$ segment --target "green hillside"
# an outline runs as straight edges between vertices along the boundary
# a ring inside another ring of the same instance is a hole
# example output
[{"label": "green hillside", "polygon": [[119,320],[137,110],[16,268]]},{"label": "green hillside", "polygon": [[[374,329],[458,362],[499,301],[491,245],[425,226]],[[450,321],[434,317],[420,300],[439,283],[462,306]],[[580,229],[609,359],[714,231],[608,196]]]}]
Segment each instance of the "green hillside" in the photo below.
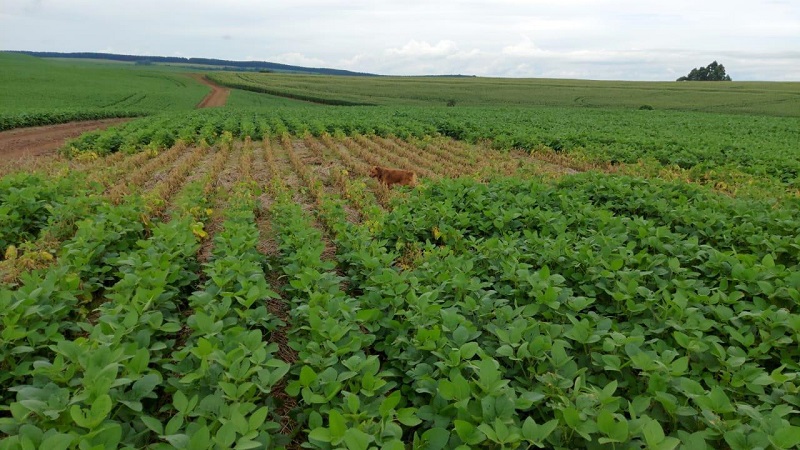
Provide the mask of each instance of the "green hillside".
[{"label": "green hillside", "polygon": [[192,109],[208,92],[208,88],[182,74],[163,69],[114,64],[88,64],[72,61],[52,61],[16,54],[0,53],[0,84],[3,88],[0,92],[0,129],[28,125],[27,121],[39,118],[39,122],[61,122],[69,120],[108,117],[142,115],[164,111]]},{"label": "green hillside", "polygon": [[648,108],[693,111],[783,116],[800,116],[800,83],[746,82],[635,82],[539,79],[512,79],[457,77],[346,77],[218,72],[209,76],[217,82],[233,87],[294,97],[308,98],[330,103],[335,102],[388,105],[432,106],[543,106],[610,108]]}]

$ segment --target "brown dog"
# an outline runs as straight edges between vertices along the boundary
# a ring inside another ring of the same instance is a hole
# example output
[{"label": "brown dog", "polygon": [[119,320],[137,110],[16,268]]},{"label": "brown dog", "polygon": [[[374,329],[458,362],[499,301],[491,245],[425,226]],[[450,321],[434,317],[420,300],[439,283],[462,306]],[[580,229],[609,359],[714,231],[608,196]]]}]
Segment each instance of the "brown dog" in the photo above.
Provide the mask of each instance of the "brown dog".
[{"label": "brown dog", "polygon": [[369,176],[376,179],[383,184],[390,188],[395,184],[405,185],[413,187],[417,185],[417,178],[415,173],[411,171],[387,168],[379,166],[374,166],[371,170]]}]

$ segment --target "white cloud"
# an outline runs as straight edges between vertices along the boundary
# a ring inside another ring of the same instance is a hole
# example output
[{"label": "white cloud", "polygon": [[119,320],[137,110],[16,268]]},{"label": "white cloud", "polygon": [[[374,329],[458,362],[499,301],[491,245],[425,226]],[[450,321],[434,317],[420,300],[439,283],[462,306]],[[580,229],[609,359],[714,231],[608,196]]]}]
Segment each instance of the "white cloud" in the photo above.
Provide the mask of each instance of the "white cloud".
[{"label": "white cloud", "polygon": [[548,53],[535,45],[528,37],[525,37],[523,41],[516,44],[505,46],[501,52],[504,55],[508,55],[514,57],[530,57],[547,55]]},{"label": "white cloud", "polygon": [[[293,53],[285,53],[269,58],[270,62],[274,62],[284,64],[311,67],[321,67],[326,65],[325,61],[321,59],[306,56],[297,52]],[[248,57],[247,60],[258,60],[262,58]]]},{"label": "white cloud", "polygon": [[443,56],[451,54],[457,51],[457,45],[452,41],[447,40],[441,41],[434,45],[424,41],[412,40],[400,48],[391,48],[386,51],[387,55],[392,56],[428,57],[431,56]]},{"label": "white cloud", "polygon": [[772,0],[673,0],[667,3],[636,0],[495,0],[491,1],[463,0],[249,0],[139,0],[135,2],[119,0],[16,0],[4,2],[0,16],[0,45],[3,49],[53,51],[98,51],[111,48],[120,53],[148,53],[230,59],[254,59],[301,65],[333,67],[367,72],[402,75],[459,73],[492,76],[547,76],[616,79],[669,80],[716,59],[725,65],[733,79],[800,80],[800,2]]}]

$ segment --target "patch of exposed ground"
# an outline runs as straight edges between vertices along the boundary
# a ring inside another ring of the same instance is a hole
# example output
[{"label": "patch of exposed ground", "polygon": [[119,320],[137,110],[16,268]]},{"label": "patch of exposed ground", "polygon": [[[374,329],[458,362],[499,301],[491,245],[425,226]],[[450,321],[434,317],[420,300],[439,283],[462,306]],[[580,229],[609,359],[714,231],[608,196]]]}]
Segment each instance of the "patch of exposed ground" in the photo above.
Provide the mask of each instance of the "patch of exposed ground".
[{"label": "patch of exposed ground", "polygon": [[107,119],[66,123],[62,124],[14,129],[0,132],[0,158],[4,160],[22,159],[32,156],[50,155],[65,144],[68,139],[76,138],[85,132],[103,129],[132,120],[128,118],[117,118],[113,119]]},{"label": "patch of exposed ground", "polygon": [[[260,236],[258,250],[267,257],[268,267],[266,274],[268,283],[274,292],[282,295],[285,280],[277,262],[279,255],[279,248],[268,212],[272,204],[272,199],[268,192],[272,177],[281,175],[274,172],[276,163],[273,157],[273,150],[269,142],[255,142],[251,170],[253,180],[263,190],[258,203],[257,220]],[[267,308],[270,313],[281,320],[283,325],[270,333],[269,342],[278,345],[277,357],[288,364],[295,364],[298,358],[295,350],[290,347],[288,335],[292,328],[292,322],[285,299],[281,297],[267,300]],[[280,424],[280,433],[289,437],[298,435],[298,425],[291,415],[298,405],[296,399],[286,393],[287,381],[284,379],[272,389],[271,396],[277,401],[274,413]],[[296,439],[286,447],[292,449],[300,449],[301,439]]]},{"label": "patch of exposed ground", "polygon": [[201,74],[189,74],[190,77],[201,83],[210,87],[211,91],[195,108],[201,108],[220,107],[225,105],[230,93],[230,89],[222,86],[210,80]]},{"label": "patch of exposed ground", "polygon": [[212,183],[214,190],[211,194],[212,202],[212,213],[204,227],[208,237],[204,240],[198,253],[198,259],[202,264],[210,261],[213,249],[213,236],[221,230],[222,223],[224,219],[223,215],[225,202],[227,198],[227,194],[233,186],[239,179],[239,158],[241,151],[241,145],[239,142],[232,150],[220,149],[218,151],[227,156],[221,171],[211,176],[216,175],[215,179]]}]

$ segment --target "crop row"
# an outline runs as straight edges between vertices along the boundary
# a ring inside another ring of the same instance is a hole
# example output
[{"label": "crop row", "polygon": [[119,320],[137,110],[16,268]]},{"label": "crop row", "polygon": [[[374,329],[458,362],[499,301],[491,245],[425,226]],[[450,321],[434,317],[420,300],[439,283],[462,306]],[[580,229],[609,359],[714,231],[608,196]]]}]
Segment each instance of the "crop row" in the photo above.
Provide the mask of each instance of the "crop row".
[{"label": "crop row", "polygon": [[[232,189],[225,210],[222,231],[215,236],[213,253],[201,276],[207,281],[199,290],[187,295],[198,280],[196,258],[209,214],[207,196],[217,186],[222,166],[231,156],[230,146],[218,150],[209,171],[185,185],[162,217],[172,219],[162,224],[147,216],[163,206],[129,194],[117,205],[105,202],[97,214],[80,223],[77,235],[65,243],[54,268],[24,276],[20,288],[0,290],[6,327],[2,339],[3,384],[14,387],[3,393],[0,449],[51,446],[62,448],[97,446],[114,449],[120,446],[160,448],[228,448],[235,442],[238,448],[270,447],[276,426],[272,420],[270,391],[290,366],[271,356],[274,348],[265,348],[263,340],[280,321],[268,314],[262,300],[274,295],[266,285],[263,256],[256,249],[259,237],[254,218],[254,195],[251,184]],[[154,188],[170,185],[172,179],[179,180],[207,148],[200,147],[170,160],[173,167]],[[133,235],[127,238],[99,222],[108,213],[114,219],[129,211],[130,223],[119,224]],[[249,165],[246,148],[241,154],[241,163]],[[194,314],[184,314],[187,306]]]},{"label": "crop row", "polygon": [[335,136],[363,134],[374,134],[385,137],[392,135],[405,139],[441,135],[473,143],[488,141],[496,148],[569,153],[598,161],[634,163],[641,160],[688,169],[698,178],[721,172],[743,173],[772,179],[796,188],[800,167],[800,160],[795,151],[799,127],[796,118],[760,118],[729,116],[657,112],[542,109],[442,108],[324,107],[288,107],[268,111],[222,110],[164,115],[143,119],[103,132],[86,134],[67,148],[68,152],[92,151],[103,154],[120,150],[130,151],[145,147],[171,146],[178,138],[188,143],[203,141],[214,143],[226,130],[235,138],[249,137],[258,141],[264,136],[279,136],[285,132],[299,137],[307,133],[317,136],[327,133]]},{"label": "crop row", "polygon": [[[279,183],[276,188],[278,201],[272,206],[277,227],[284,271],[289,277],[289,285],[285,290],[292,304],[293,325],[292,346],[298,349],[298,365],[286,392],[297,397],[303,411],[299,416],[307,432],[307,444],[315,448],[405,448],[404,443],[412,440],[419,446],[436,439],[437,431],[415,435],[414,430],[421,422],[417,410],[402,395],[396,372],[384,369],[387,365],[374,351],[375,328],[381,312],[358,296],[349,295],[342,288],[343,278],[334,271],[336,264],[323,258],[322,233],[311,225],[311,219]],[[291,146],[284,145],[283,150],[319,207],[318,216],[330,231],[337,225],[346,226],[348,221],[341,200],[316,188],[320,180],[293,153]],[[373,210],[368,213],[370,217],[379,213]],[[363,198],[359,193],[353,198]]]},{"label": "crop row", "polygon": [[83,205],[96,193],[97,187],[91,187],[80,181],[78,176],[51,178],[33,174],[21,173],[0,179],[0,249],[6,250],[10,245],[15,245],[38,236],[41,231],[49,226],[73,216],[75,211],[84,209]]},{"label": "crop row", "polygon": [[[144,194],[145,216],[155,216],[161,214],[190,171],[210,150],[205,147],[199,147],[188,153],[185,146],[175,146],[164,152],[143,152],[131,157],[121,154],[101,159],[96,157],[82,166],[62,168],[47,174],[39,172],[30,173],[22,171],[0,179],[3,188],[0,197],[0,210],[5,212],[0,220],[0,247],[3,251],[0,257],[0,269],[4,282],[11,283],[24,271],[48,266],[57,255],[57,250],[63,241],[73,236],[80,221],[91,216],[104,202],[122,203],[131,193]],[[160,174],[164,167],[177,161],[176,167],[168,173]],[[148,183],[154,177],[161,179],[157,184]]]},{"label": "crop row", "polygon": [[102,119],[117,118],[140,117],[149,114],[139,110],[113,109],[115,110],[97,109],[90,109],[88,110],[65,110],[21,113],[17,114],[0,114],[0,131],[8,130],[16,128],[39,126],[57,124],[75,121],[82,121]]},{"label": "crop row", "polygon": [[[470,173],[488,161],[460,147],[435,152],[439,165],[425,161],[394,138],[310,136],[295,141],[285,131],[255,151],[249,140],[231,152],[233,133],[224,133],[207,171],[193,176],[170,203],[165,223],[143,221],[141,214],[156,205],[135,195],[121,196],[119,204],[103,202],[64,244],[53,267],[24,275],[18,288],[0,290],[3,329],[0,338],[4,392],[0,409],[1,448],[94,445],[169,448],[280,447],[291,438],[313,448],[454,448],[599,447],[791,448],[800,442],[797,350],[800,336],[797,203],[785,200],[780,207],[729,198],[678,183],[593,174],[568,177],[556,184],[517,179],[424,181],[421,188],[394,190],[386,211],[374,205],[381,188],[366,176],[366,163],[420,166],[439,176],[455,155],[471,161]],[[170,177],[185,178],[203,151],[175,148],[158,156],[165,166],[151,188],[167,194]],[[222,221],[202,270],[195,259],[209,219],[207,197],[219,188]],[[287,334],[297,359],[281,359],[273,335],[279,328]],[[278,296],[289,306],[287,317],[273,316],[265,301]],[[279,436],[284,413],[301,428],[295,436]],[[274,261],[257,251],[264,238],[279,243]],[[287,281],[280,289],[267,285],[271,271],[280,271]],[[259,220],[270,220],[273,236],[259,235]],[[279,399],[288,396],[299,406],[289,412]],[[267,198],[270,209],[259,211],[259,201]],[[262,187],[250,179],[273,180]]]},{"label": "crop row", "polygon": [[567,107],[577,109],[593,108],[694,111],[775,116],[799,116],[795,103],[798,87],[793,83],[714,83],[653,83],[551,79],[511,79],[476,77],[364,77],[269,73],[236,73],[219,71],[209,75],[218,83],[231,86],[243,83],[257,91],[263,89],[275,92],[279,95],[284,92],[298,93],[307,96],[310,101],[320,98],[358,103],[375,103],[388,106],[413,106],[438,107],[449,105],[451,109],[480,106],[509,107]]},{"label": "crop row", "polygon": [[[798,421],[789,411],[800,402],[797,395],[800,282],[796,255],[786,266],[775,262],[779,257],[764,245],[761,256],[743,248],[715,247],[651,219],[616,214],[571,192],[530,182],[511,180],[486,186],[467,181],[443,183],[416,194],[386,217],[380,239],[388,239],[388,248],[399,248],[411,255],[415,269],[408,276],[416,279],[421,291],[433,290],[431,305],[463,315],[471,325],[465,338],[479,340],[481,349],[496,357],[503,377],[511,387],[529,389],[538,400],[536,410],[516,412],[521,418],[529,414],[537,423],[554,418],[559,421],[549,444],[573,448],[599,443],[635,443],[672,448],[676,445],[746,448],[753,445],[787,448],[798,443]],[[441,348],[450,337],[429,322],[431,348]],[[651,203],[670,191],[668,186],[651,186]],[[395,362],[416,355],[403,352],[388,359]],[[442,363],[430,358],[418,361],[435,367]],[[608,178],[606,185],[627,182]],[[703,203],[694,204],[700,215]]]},{"label": "crop row", "polygon": [[0,64],[4,69],[0,77],[0,83],[4,88],[0,95],[0,131],[12,128],[62,123],[72,121],[119,117],[132,117],[169,111],[188,110],[194,107],[208,91],[208,87],[189,79],[186,74],[165,72],[143,68],[84,65],[80,63],[59,61],[0,52]]},{"label": "crop row", "polygon": [[[3,431],[11,436],[4,444],[39,445],[57,439],[57,444],[66,446],[75,441],[81,446],[113,448],[124,442],[130,445],[142,441],[149,434],[142,411],[158,401],[157,389],[167,374],[164,366],[170,359],[176,333],[181,330],[180,298],[183,291],[196,279],[192,260],[199,244],[193,227],[194,217],[185,216],[153,227],[150,238],[138,241],[136,246],[109,259],[119,280],[104,292],[105,301],[97,309],[97,315],[77,323],[67,336],[56,336],[52,345],[41,349],[44,353],[17,366],[29,368],[30,378],[19,379],[11,390],[17,393],[16,400],[9,404],[10,417],[2,421]],[[56,330],[70,321],[50,322]],[[20,350],[19,344],[9,350],[14,354]],[[39,330],[27,328],[35,336]],[[55,317],[48,315],[44,319],[52,321]]]},{"label": "crop row", "polygon": [[[100,202],[95,211],[77,223],[75,235],[63,244],[53,267],[23,274],[18,289],[1,289],[5,329],[1,341],[4,384],[13,388],[2,393],[4,415],[0,427],[8,437],[0,443],[3,448],[55,445],[59,447],[101,445],[105,448],[114,448],[122,442],[132,445],[150,440],[148,416],[142,414],[143,408],[161,409],[152,390],[162,391],[172,348],[185,319],[180,311],[186,289],[196,280],[194,257],[203,233],[204,194],[215,181],[215,174],[209,174],[184,186],[165,218],[172,217],[167,223],[152,222],[146,215],[153,205],[136,195],[128,195],[117,206],[107,201]],[[178,164],[173,173],[181,174],[183,164]],[[170,175],[161,183],[170,183]]]},{"label": "crop row", "polygon": [[272,441],[279,425],[271,420],[273,403],[270,393],[289,369],[289,365],[274,356],[277,344],[264,345],[267,338],[280,324],[280,320],[268,312],[264,300],[276,296],[266,283],[264,256],[255,249],[260,239],[254,215],[255,205],[254,194],[248,185],[242,183],[231,194],[221,232],[215,237],[212,257],[204,270],[206,281],[204,289],[196,292],[187,300],[194,313],[186,320],[190,332],[182,349],[174,355],[175,363],[169,367],[177,374],[169,383],[174,388],[173,403],[177,412],[165,423],[152,418],[147,426],[171,445],[162,448],[234,448],[269,448],[277,443]]},{"label": "crop row", "polygon": [[[702,193],[677,189],[675,184],[636,185],[626,178],[606,178],[597,186],[624,195],[625,189],[646,191],[631,203],[655,203],[666,212],[674,205],[698,217],[715,209],[734,218],[733,239],[698,242],[685,223],[671,230],[662,217],[640,218],[620,205],[619,217],[603,206],[619,206],[614,202],[593,204],[579,192],[573,200],[569,184],[557,189],[532,182],[511,180],[484,185],[468,181],[437,183],[401,202],[382,222],[383,231],[374,239],[369,227],[349,224],[340,203],[323,197],[319,214],[333,233],[351,290],[366,312],[377,308],[376,320],[361,324],[375,338],[374,349],[384,355],[386,369],[402,375],[400,398],[420,407],[412,438],[434,448],[485,445],[514,447],[527,444],[574,448],[602,444],[621,444],[665,448],[678,446],[748,448],[753,445],[789,448],[800,442],[798,422],[790,411],[797,403],[798,286],[796,257],[779,265],[775,247],[756,240],[740,247],[741,239],[769,208],[756,209],[749,226],[747,212],[756,205],[718,198],[704,210]],[[398,271],[392,267],[400,256],[391,249],[401,249],[413,270]],[[786,215],[779,226],[797,228]],[[328,418],[327,427],[338,426],[338,416]],[[577,179],[589,185],[591,178]]]},{"label": "crop row", "polygon": [[248,74],[209,74],[208,77],[212,80],[234,89],[238,89],[277,96],[295,100],[306,101],[326,105],[349,106],[372,106],[372,103],[364,101],[351,101],[339,98],[325,97],[321,95],[313,95],[298,89],[280,89],[272,87],[250,80]]},{"label": "crop row", "polygon": [[[478,336],[472,334],[470,324],[454,311],[447,315],[434,305],[436,292],[421,290],[411,272],[399,271],[393,267],[398,255],[382,245],[384,241],[374,239],[369,225],[357,226],[346,221],[342,203],[334,198],[323,199],[320,215],[335,237],[340,260],[348,274],[352,291],[361,293],[356,298],[362,303],[363,328],[376,339],[373,348],[382,355],[387,373],[396,375],[399,389],[393,393],[398,403],[417,410],[415,420],[405,423],[404,439],[414,445],[437,449],[479,445],[488,434],[493,442],[513,448],[520,445],[542,445],[555,428],[556,421],[538,424],[532,418],[516,417],[512,404],[524,410],[531,405],[529,397],[505,386],[495,360],[482,350],[479,342],[468,342]],[[477,408],[461,414],[456,406],[466,407],[471,402]],[[514,431],[512,421],[516,419],[521,427]],[[434,359],[425,362],[425,354]],[[451,378],[457,385],[448,384]],[[438,325],[444,318],[446,325]],[[442,337],[434,342],[434,336]]]}]

